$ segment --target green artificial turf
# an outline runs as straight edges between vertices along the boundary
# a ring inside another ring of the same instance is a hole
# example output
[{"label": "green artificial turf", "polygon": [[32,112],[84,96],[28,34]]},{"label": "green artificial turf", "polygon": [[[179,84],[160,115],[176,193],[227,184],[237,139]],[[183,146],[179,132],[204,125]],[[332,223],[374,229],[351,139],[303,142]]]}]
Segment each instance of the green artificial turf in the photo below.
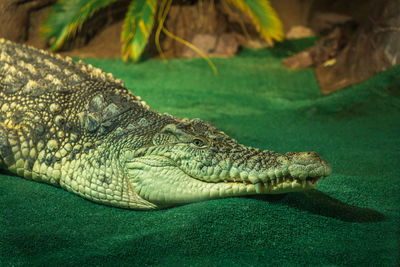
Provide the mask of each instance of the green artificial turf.
[{"label": "green artificial turf", "polygon": [[159,211],[144,212],[126,210],[98,205],[60,189],[5,174],[0,175],[0,266],[19,266],[23,265],[116,266],[154,265],[161,266],[289,266],[309,265],[330,266],[398,266],[400,246],[400,66],[395,67],[362,83],[327,96],[321,96],[313,70],[288,70],[281,65],[282,58],[307,46],[313,40],[302,40],[295,42],[286,42],[274,48],[261,51],[245,50],[237,57],[230,59],[214,59],[220,75],[216,76],[202,59],[170,60],[168,66],[159,60],[149,60],[137,65],[124,63],[119,59],[89,59],[85,61],[102,68],[125,81],[128,88],[145,100],[153,109],[183,117],[198,117],[211,122],[243,144],[279,152],[315,150],[332,165],[333,171],[316,189],[305,193],[290,193],[283,197],[242,197],[207,201]]}]

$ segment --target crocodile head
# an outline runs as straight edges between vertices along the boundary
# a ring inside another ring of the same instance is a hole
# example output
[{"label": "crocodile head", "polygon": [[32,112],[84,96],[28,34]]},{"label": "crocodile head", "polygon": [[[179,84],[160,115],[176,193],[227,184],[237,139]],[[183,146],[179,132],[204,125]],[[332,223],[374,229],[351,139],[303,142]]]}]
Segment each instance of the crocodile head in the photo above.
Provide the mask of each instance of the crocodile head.
[{"label": "crocodile head", "polygon": [[126,165],[126,172],[136,193],[141,197],[154,205],[153,207],[160,208],[211,199],[254,194],[278,194],[311,189],[317,185],[321,177],[328,176],[331,172],[331,166],[315,152],[306,152],[279,154],[268,150],[262,151],[255,148],[243,146],[213,126],[198,119],[186,120],[166,125],[152,137],[151,144],[133,152],[128,153]]}]

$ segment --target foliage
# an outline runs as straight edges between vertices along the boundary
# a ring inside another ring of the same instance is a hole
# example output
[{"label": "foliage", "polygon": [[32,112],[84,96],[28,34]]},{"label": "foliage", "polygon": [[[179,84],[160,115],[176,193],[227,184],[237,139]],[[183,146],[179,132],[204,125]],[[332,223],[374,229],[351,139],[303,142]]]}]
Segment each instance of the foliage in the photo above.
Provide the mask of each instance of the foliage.
[{"label": "foliage", "polygon": [[[173,0],[132,0],[127,11],[123,26],[123,30],[121,35],[122,49],[122,56],[125,61],[131,59],[137,63],[147,43],[155,22],[155,17],[157,10],[157,4],[159,4],[159,9],[157,19],[158,23],[158,27],[156,31],[156,44],[161,55],[163,56],[159,42],[159,38],[161,31],[168,36],[188,46],[199,54],[209,62],[215,71],[211,62],[201,51],[191,44],[184,40],[174,35],[164,27],[164,23]],[[116,1],[117,0],[58,0],[52,9],[42,27],[41,31],[45,38],[51,42],[50,49],[54,51],[60,49],[67,39],[73,36],[81,29],[84,22],[92,16],[99,10]],[[262,37],[272,46],[274,40],[279,41],[283,39],[283,34],[282,25],[276,13],[270,5],[268,0],[224,0],[237,8],[249,16]]]},{"label": "foliage", "polygon": [[267,0],[224,0],[230,3],[249,16],[259,32],[262,38],[263,38],[271,45],[273,45],[273,39],[279,41],[283,40],[283,27],[281,22],[278,16],[275,11]]},{"label": "foliage", "polygon": [[67,39],[81,29],[84,22],[100,9],[116,1],[117,0],[58,0],[54,6],[46,21],[42,27],[41,32],[46,38],[52,42],[52,44],[50,49],[54,51],[60,49]]},{"label": "foliage", "polygon": [[156,11],[157,0],[135,0],[130,3],[130,5],[124,21],[123,29],[121,38],[122,44],[122,55],[124,60],[127,61],[129,57],[136,62],[139,60],[142,53],[147,43],[154,24],[154,18]]}]

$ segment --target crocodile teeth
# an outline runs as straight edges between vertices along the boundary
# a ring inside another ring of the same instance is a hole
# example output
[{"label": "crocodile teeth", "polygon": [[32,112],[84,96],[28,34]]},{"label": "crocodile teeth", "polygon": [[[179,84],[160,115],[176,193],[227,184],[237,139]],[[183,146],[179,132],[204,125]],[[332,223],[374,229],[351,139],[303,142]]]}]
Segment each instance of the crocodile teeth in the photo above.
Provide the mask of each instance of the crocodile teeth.
[{"label": "crocodile teeth", "polygon": [[258,181],[259,180],[258,177],[252,174],[251,173],[248,177],[249,181],[254,184],[256,184]]},{"label": "crocodile teeth", "polygon": [[232,177],[237,177],[235,178],[239,177],[239,172],[236,168],[232,168],[229,173],[229,176]]},{"label": "crocodile teeth", "polygon": [[248,173],[243,171],[243,172],[240,173],[240,177],[243,181],[247,179],[248,177]]},{"label": "crocodile teeth", "polygon": [[269,178],[272,179],[276,178],[278,176],[275,175],[275,171],[273,170],[269,170],[268,173]]},{"label": "crocodile teeth", "polygon": [[294,188],[301,188],[302,186],[300,183],[295,180],[293,182],[292,180],[291,187]]},{"label": "crocodile teeth", "polygon": [[263,181],[267,180],[268,176],[269,175],[265,172],[264,172],[259,175],[259,179]]},{"label": "crocodile teeth", "polygon": [[254,185],[257,193],[260,193],[261,191],[261,183],[258,183]]}]

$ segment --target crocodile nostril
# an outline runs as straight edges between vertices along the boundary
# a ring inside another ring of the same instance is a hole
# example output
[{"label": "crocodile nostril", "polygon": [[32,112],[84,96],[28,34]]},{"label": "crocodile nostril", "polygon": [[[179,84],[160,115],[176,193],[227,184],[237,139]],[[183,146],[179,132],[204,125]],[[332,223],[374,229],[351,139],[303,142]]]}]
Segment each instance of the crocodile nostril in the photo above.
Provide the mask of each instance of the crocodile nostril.
[{"label": "crocodile nostril", "polygon": [[323,162],[323,160],[315,151],[311,151],[309,152],[301,152],[290,154],[286,153],[285,155],[289,156],[289,160],[290,160],[294,163],[304,165]]}]

